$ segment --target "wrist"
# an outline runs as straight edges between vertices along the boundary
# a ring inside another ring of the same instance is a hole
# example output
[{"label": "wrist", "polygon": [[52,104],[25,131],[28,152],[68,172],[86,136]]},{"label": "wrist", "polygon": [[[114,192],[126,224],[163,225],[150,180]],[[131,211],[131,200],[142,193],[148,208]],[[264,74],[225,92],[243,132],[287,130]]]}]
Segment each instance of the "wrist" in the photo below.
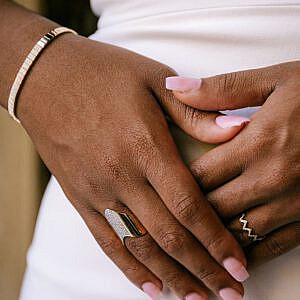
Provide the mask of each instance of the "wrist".
[{"label": "wrist", "polygon": [[20,6],[10,1],[2,1],[0,4],[0,64],[2,72],[0,74],[0,105],[7,109],[7,103],[10,90],[18,71],[25,59],[27,54],[28,54],[35,44],[43,35],[59,25]]},{"label": "wrist", "polygon": [[74,31],[65,27],[56,27],[56,28],[48,32],[44,35],[36,42],[34,46],[27,55],[22,65],[19,69],[11,88],[8,101],[8,111],[10,115],[16,122],[20,123],[20,121],[16,115],[17,97],[20,91],[21,87],[25,80],[30,70],[41,54],[56,38],[63,34],[69,33],[78,34]]},{"label": "wrist", "polygon": [[56,100],[57,96],[63,92],[65,84],[71,81],[71,75],[69,71],[76,63],[72,61],[72,44],[77,37],[74,34],[66,33],[56,37],[49,45],[48,45],[43,49],[41,53],[36,59],[27,74],[17,99],[15,113],[22,123],[24,123],[38,118],[43,109],[47,107],[46,102],[50,102]]}]

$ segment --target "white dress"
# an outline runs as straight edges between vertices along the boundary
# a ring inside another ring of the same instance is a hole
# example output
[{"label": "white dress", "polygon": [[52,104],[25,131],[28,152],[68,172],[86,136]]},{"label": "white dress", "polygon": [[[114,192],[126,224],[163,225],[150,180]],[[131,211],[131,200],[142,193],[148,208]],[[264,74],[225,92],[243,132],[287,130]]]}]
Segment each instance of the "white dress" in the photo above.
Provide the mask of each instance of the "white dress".
[{"label": "white dress", "polygon": [[[202,77],[237,70],[260,67],[300,58],[300,0],[126,0],[93,0],[91,4],[95,13],[101,14],[98,29],[90,38],[106,42],[127,48],[169,65],[182,75]],[[79,215],[69,203],[56,180],[52,178],[44,197],[39,216],[34,239],[28,255],[28,266],[24,281],[20,300],[139,300],[148,299],[146,295],[131,284],[125,277],[104,254],[98,246]],[[253,271],[246,285],[246,300],[289,300],[300,299],[300,247]],[[204,146],[185,137],[180,138],[180,147],[188,159],[193,158],[201,152]],[[177,299],[172,295],[165,295],[164,300]]]}]

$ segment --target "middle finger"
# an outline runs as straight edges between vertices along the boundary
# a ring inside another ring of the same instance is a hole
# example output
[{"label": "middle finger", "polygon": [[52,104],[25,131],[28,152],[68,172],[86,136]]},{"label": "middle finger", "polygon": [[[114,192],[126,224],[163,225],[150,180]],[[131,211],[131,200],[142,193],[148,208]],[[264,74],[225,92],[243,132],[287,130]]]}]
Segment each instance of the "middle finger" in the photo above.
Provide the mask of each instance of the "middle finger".
[{"label": "middle finger", "polygon": [[[138,187],[134,193],[121,195],[124,202],[143,224],[149,233],[161,248],[165,252],[186,268],[195,276],[199,279],[211,290],[217,295],[219,295],[219,291],[224,288],[232,288],[241,295],[243,294],[243,288],[241,284],[236,281],[228,274],[224,268],[220,265],[208,254],[206,250],[172,215],[168,210],[152,187],[146,185]],[[143,205],[136,205],[142,198],[148,201],[143,201]]]}]

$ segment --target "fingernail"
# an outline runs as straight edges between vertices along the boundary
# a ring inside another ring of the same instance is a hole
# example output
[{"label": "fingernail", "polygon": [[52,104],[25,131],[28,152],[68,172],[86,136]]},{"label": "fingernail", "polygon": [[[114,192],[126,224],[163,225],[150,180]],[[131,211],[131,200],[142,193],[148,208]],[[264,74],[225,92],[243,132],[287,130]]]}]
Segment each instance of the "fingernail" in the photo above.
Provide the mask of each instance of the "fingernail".
[{"label": "fingernail", "polygon": [[204,297],[203,297],[196,293],[192,293],[188,294],[186,297],[185,295],[185,300],[205,300],[208,298]]},{"label": "fingernail", "polygon": [[225,115],[227,116],[218,116],[215,121],[218,126],[225,129],[226,128],[228,128],[236,126],[241,126],[242,124],[249,123],[250,121],[250,119],[245,117],[237,116],[229,116]]},{"label": "fingernail", "polygon": [[150,296],[152,300],[159,300],[161,297],[161,291],[157,286],[150,282],[145,282],[142,286],[143,291],[149,296]]},{"label": "fingernail", "polygon": [[225,288],[221,290],[220,289],[219,294],[223,300],[242,300],[243,298],[237,291],[231,288]]},{"label": "fingernail", "polygon": [[235,258],[233,257],[229,257],[224,260],[223,263],[224,268],[231,274],[233,278],[240,282],[243,282],[249,278],[249,274],[243,264]]},{"label": "fingernail", "polygon": [[183,92],[187,92],[192,90],[199,89],[201,85],[201,79],[192,78],[188,77],[178,76],[173,76],[171,77],[167,77],[166,80],[166,89]]}]

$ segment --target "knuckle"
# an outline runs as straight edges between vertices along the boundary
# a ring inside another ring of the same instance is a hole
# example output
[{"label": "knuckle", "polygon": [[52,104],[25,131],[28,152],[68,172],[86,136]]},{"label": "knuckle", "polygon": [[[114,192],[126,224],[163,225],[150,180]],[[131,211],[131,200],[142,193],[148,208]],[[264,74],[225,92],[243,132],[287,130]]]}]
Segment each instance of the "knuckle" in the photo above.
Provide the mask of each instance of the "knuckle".
[{"label": "knuckle", "polygon": [[271,165],[269,165],[269,170],[266,174],[266,176],[264,180],[264,186],[265,192],[267,192],[270,196],[274,194],[274,192],[278,193],[289,187],[290,182],[289,181],[290,179],[288,174],[290,173],[290,168],[286,162],[280,159],[276,162],[275,162]]},{"label": "knuckle", "polygon": [[196,200],[195,199],[192,195],[186,194],[181,196],[179,200],[175,202],[176,207],[175,208],[176,214],[179,219],[180,220],[186,223],[191,223],[194,221],[197,210]]},{"label": "knuckle", "polygon": [[226,249],[232,248],[231,247],[228,242],[231,239],[228,239],[229,234],[224,230],[225,231],[221,233],[208,239],[207,238],[206,247],[209,252],[209,253],[213,253],[219,250],[221,252],[223,252],[225,248]]},{"label": "knuckle", "polygon": [[126,136],[128,136],[127,141],[131,146],[132,156],[137,158],[136,164],[140,165],[145,163],[145,160],[148,161],[152,158],[158,154],[159,146],[161,142],[161,139],[156,131],[152,130],[149,128],[144,128],[145,126],[141,124],[140,126],[135,126],[135,128],[131,128],[130,133]]},{"label": "knuckle", "polygon": [[[298,186],[299,189],[300,177],[300,165],[299,163],[295,163],[295,168],[292,168],[294,169],[288,171],[287,180],[286,184],[287,188],[291,188],[293,189]],[[297,158],[297,161],[300,161],[300,154]],[[291,163],[290,165],[292,165]]]},{"label": "knuckle", "polygon": [[103,155],[102,159],[107,171],[109,171],[109,173],[113,175],[118,176],[121,170],[120,169],[120,162],[118,158],[113,156],[109,156]]},{"label": "knuckle", "polygon": [[293,227],[296,239],[299,240],[300,238],[300,222],[295,222]]},{"label": "knuckle", "polygon": [[[223,220],[227,220],[233,217],[233,216],[236,212],[237,211],[238,212],[239,207],[235,200],[236,196],[231,190],[229,191],[224,190],[222,191],[214,191],[207,194],[206,193],[206,197],[209,202],[213,207],[216,212],[221,216]],[[234,206],[229,204],[227,200],[232,198],[232,203],[236,203],[235,204]]]},{"label": "knuckle", "polygon": [[211,167],[211,162],[212,164],[211,158],[206,157],[204,160],[201,156],[200,158],[195,161],[192,162],[189,167],[192,173],[201,189],[204,193],[207,192],[211,191],[212,189],[215,185],[214,180],[215,182],[216,173]]},{"label": "knuckle", "polygon": [[103,168],[104,169],[106,174],[105,178],[113,182],[122,182],[126,181],[127,183],[128,175],[125,168],[121,158],[120,158],[116,155],[103,155],[101,159],[102,160]]},{"label": "knuckle", "polygon": [[128,279],[133,280],[137,278],[139,273],[140,273],[141,270],[139,266],[135,264],[131,264],[126,266],[126,274],[127,278],[130,278]]},{"label": "knuckle", "polygon": [[[239,80],[239,78],[238,73],[234,72],[233,73],[229,73],[214,77],[215,85],[217,88],[217,99],[223,99],[223,95],[228,93],[229,90],[232,98],[235,98],[238,94],[239,96],[242,87],[241,86],[241,80]],[[219,102],[220,106],[221,105],[225,103]],[[219,100],[217,101],[221,101],[223,100]]]},{"label": "knuckle", "polygon": [[[288,189],[296,187],[299,183],[300,177],[300,172],[298,167],[298,171],[296,166],[298,166],[299,166],[298,160],[299,162],[300,155],[298,155],[298,156],[291,160],[286,157],[279,159],[279,162],[278,166],[276,174],[275,172],[276,177],[276,181],[279,186],[280,187],[285,190]],[[291,168],[291,165],[295,166],[296,167]]]},{"label": "knuckle", "polygon": [[[205,129],[207,122],[210,122],[210,117],[207,112],[203,111],[200,111],[190,106],[184,105],[180,107],[182,108],[181,113],[183,114],[183,118],[187,125],[192,131],[197,132],[197,135],[201,142],[206,142],[210,141],[211,136],[210,135],[207,131],[208,130],[203,130],[201,129]],[[183,94],[181,97],[184,98]]]},{"label": "knuckle", "polygon": [[161,233],[159,239],[161,247],[169,254],[172,256],[178,256],[181,252],[185,244],[185,239],[182,233],[180,233],[177,231],[167,231]]},{"label": "knuckle", "polygon": [[189,106],[185,105],[184,107],[183,105],[184,113],[184,118],[188,123],[191,128],[195,128],[196,124],[197,125],[199,124],[196,122],[199,118],[199,113],[193,108]]},{"label": "knuckle", "polygon": [[127,262],[127,263],[120,267],[122,271],[127,278],[129,280],[133,283],[139,286],[142,281],[143,281],[145,277],[145,273],[143,268],[138,264],[137,263]]},{"label": "knuckle", "polygon": [[65,182],[68,190],[69,195],[71,195],[71,198],[78,199],[74,201],[76,201],[76,205],[83,208],[82,205],[89,204],[96,194],[99,200],[106,191],[102,188],[106,183],[106,179],[100,178],[92,171],[88,174],[82,170],[78,170],[75,176],[70,176],[70,178],[67,178]]},{"label": "knuckle", "polygon": [[130,238],[126,239],[126,245],[131,253],[138,259],[141,261],[145,262],[150,259],[149,258],[153,257],[154,244],[151,238],[147,235],[146,236],[137,238]]},{"label": "knuckle", "polygon": [[[269,120],[263,120],[259,122],[253,122],[253,129],[254,129],[256,133],[255,135],[251,135],[251,140],[253,144],[253,149],[257,148],[259,146],[263,147],[262,146],[266,147],[266,146],[270,145],[274,146],[277,142],[277,137],[274,133],[275,128],[273,123],[268,121]],[[260,115],[254,115],[253,119],[254,121],[258,120],[259,116]]]},{"label": "knuckle", "polygon": [[126,154],[130,159],[130,165],[128,165],[126,169],[132,170],[136,170],[141,176],[152,176],[158,172],[158,168],[160,168],[162,160],[161,158],[168,159],[166,156],[166,148],[162,145],[166,141],[161,139],[161,134],[164,129],[168,130],[167,129],[167,123],[163,117],[161,121],[159,117],[156,121],[156,125],[160,127],[157,131],[157,127],[149,128],[144,124],[138,124],[138,120],[133,128],[127,129],[126,136],[126,141],[127,145],[130,145]]},{"label": "knuckle", "polygon": [[[271,189],[277,192],[281,192],[288,189],[295,187],[299,184],[300,176],[300,166],[298,162],[300,157],[300,153],[289,153],[283,156],[282,154],[287,148],[286,146],[285,148],[277,149],[279,151],[275,151],[280,154],[273,159],[273,163],[268,165],[269,170],[268,174],[270,174],[268,178]],[[292,165],[295,167],[291,168],[291,166]]]},{"label": "knuckle", "polygon": [[213,270],[207,266],[201,265],[198,269],[197,271],[196,269],[195,275],[202,281],[206,283],[209,283],[209,285],[215,285],[216,281],[217,281],[219,276],[218,273]]},{"label": "knuckle", "polygon": [[182,281],[182,274],[181,274],[178,272],[167,272],[164,277],[164,281],[166,282],[167,286],[174,288],[178,287]]},{"label": "knuckle", "polygon": [[289,235],[291,238],[293,242],[291,243],[291,247],[295,247],[299,245],[300,239],[300,221],[296,222],[291,225],[290,226]]},{"label": "knuckle", "polygon": [[206,164],[205,161],[200,158],[195,161],[192,162],[189,167],[190,167],[190,169],[193,174],[197,179],[202,180],[207,176],[209,175],[208,169]]},{"label": "knuckle", "polygon": [[159,140],[158,136],[152,132],[148,130],[144,132],[136,135],[135,142],[135,146],[138,153],[142,153],[149,154],[149,150],[151,155],[153,153],[154,153],[157,147]]},{"label": "knuckle", "polygon": [[276,257],[282,255],[285,251],[283,247],[281,245],[277,240],[276,238],[269,238],[271,239],[265,240],[265,247],[267,251],[272,257]]},{"label": "knuckle", "polygon": [[224,199],[232,199],[232,195],[228,195],[227,191],[226,190],[216,191],[218,190],[214,191],[213,191],[207,194],[206,197],[210,204],[214,206],[215,210],[216,208],[218,212],[222,211],[222,215],[223,217],[223,212],[221,209],[221,207],[224,201]]},{"label": "knuckle", "polygon": [[100,246],[106,255],[112,258],[115,256],[116,252],[118,252],[118,248],[120,247],[120,241],[114,238],[104,238],[103,236],[99,235],[95,234],[97,235],[94,235]]}]

